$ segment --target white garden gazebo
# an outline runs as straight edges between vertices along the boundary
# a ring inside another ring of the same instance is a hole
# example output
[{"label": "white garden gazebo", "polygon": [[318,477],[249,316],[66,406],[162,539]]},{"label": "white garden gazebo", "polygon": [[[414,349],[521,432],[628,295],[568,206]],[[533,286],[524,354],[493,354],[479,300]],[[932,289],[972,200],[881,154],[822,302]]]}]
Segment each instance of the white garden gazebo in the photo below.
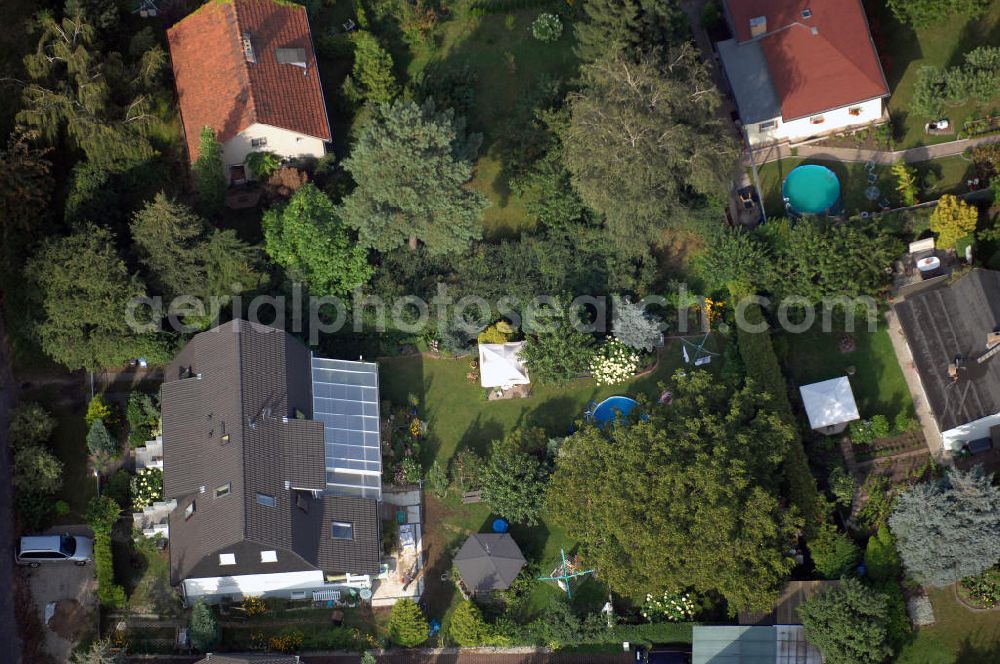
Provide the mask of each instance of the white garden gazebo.
[{"label": "white garden gazebo", "polygon": [[848,376],[840,377],[800,387],[800,391],[811,428],[827,435],[832,435],[843,432],[850,422],[860,419]]},{"label": "white garden gazebo", "polygon": [[507,389],[517,385],[526,385],[530,383],[527,371],[520,358],[520,351],[524,342],[509,342],[501,344],[479,344],[479,353],[480,381],[482,387]]}]

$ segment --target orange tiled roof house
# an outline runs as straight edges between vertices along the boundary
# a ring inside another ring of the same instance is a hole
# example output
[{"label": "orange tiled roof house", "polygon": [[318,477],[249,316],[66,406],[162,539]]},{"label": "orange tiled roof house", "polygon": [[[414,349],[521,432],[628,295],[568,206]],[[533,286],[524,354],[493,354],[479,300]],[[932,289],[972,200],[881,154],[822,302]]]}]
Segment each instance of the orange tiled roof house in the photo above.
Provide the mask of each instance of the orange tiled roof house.
[{"label": "orange tiled roof house", "polygon": [[795,142],[888,120],[884,104],[889,90],[860,0],[725,0],[726,16],[734,38],[716,44],[748,140],[752,146],[783,142]]},{"label": "orange tiled roof house", "polygon": [[210,0],[168,30],[168,39],[186,145],[192,164],[198,157],[200,132],[205,125],[212,128],[223,147],[224,165],[231,182],[238,183],[247,177],[246,158],[250,152],[268,150],[284,158],[322,157],[332,136],[305,7],[282,0]]}]

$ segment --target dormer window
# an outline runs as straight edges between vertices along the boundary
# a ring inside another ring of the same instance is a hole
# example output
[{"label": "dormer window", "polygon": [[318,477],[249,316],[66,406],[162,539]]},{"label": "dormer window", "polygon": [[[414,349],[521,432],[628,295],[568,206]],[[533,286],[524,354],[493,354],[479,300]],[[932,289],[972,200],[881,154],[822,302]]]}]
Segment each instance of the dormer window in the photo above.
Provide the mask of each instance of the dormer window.
[{"label": "dormer window", "polygon": [[260,551],[260,559],[262,563],[270,563],[277,562],[277,552],[273,550],[267,551]]},{"label": "dormer window", "polygon": [[236,564],[235,554],[231,553],[223,553],[219,555],[219,565],[223,566]]},{"label": "dormer window", "polygon": [[276,498],[271,495],[258,492],[256,495],[256,502],[263,506],[272,507],[276,507]]},{"label": "dormer window", "polygon": [[189,520],[196,510],[196,505],[195,501],[193,501],[185,508],[184,515],[185,520]]},{"label": "dormer window", "polygon": [[231,490],[231,486],[230,482],[216,488],[214,494],[216,498],[220,498],[229,495]]},{"label": "dormer window", "polygon": [[811,18],[812,14],[812,13],[811,9],[807,8],[801,11],[801,16],[803,19],[807,19]]}]

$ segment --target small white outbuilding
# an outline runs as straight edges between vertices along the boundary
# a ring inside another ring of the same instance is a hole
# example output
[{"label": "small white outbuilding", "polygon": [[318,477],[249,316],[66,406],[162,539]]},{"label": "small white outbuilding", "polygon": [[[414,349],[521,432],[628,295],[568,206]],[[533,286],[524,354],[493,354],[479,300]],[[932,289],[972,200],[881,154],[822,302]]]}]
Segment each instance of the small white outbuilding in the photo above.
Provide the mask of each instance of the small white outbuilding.
[{"label": "small white outbuilding", "polygon": [[479,344],[479,360],[481,384],[484,388],[498,387],[507,388],[516,385],[525,385],[530,383],[527,371],[520,358],[520,351],[524,342],[511,342],[500,344]]},{"label": "small white outbuilding", "polygon": [[848,376],[840,377],[800,387],[801,395],[811,428],[828,435],[836,434],[845,430],[849,422],[860,419]]}]

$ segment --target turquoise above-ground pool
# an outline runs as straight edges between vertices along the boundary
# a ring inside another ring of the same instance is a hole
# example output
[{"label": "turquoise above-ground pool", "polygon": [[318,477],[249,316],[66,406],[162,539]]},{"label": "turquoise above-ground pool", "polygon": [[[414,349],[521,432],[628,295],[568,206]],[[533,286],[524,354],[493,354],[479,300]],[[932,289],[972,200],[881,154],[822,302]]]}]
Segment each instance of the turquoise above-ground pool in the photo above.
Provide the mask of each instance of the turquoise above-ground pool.
[{"label": "turquoise above-ground pool", "polygon": [[810,164],[795,167],[784,180],[782,187],[782,196],[792,211],[801,214],[821,214],[828,213],[836,204],[840,197],[841,189],[837,176],[827,167],[814,164]]},{"label": "turquoise above-ground pool", "polygon": [[590,413],[590,417],[600,426],[613,422],[620,415],[623,419],[628,417],[633,410],[639,405],[637,401],[628,397],[622,396],[613,396],[604,400],[595,406]]}]

